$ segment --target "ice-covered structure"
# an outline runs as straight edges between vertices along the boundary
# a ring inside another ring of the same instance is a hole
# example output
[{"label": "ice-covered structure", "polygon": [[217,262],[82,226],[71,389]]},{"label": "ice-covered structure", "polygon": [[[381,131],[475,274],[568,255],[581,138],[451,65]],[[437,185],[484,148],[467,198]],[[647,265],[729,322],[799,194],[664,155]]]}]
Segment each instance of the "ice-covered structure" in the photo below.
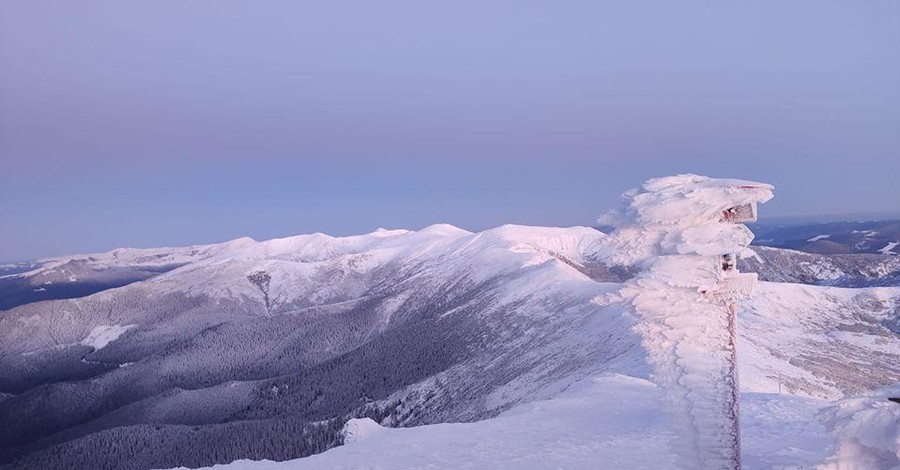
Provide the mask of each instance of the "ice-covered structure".
[{"label": "ice-covered structure", "polygon": [[678,439],[672,444],[680,467],[686,469],[740,469],[739,395],[735,338],[735,301],[751,294],[756,282],[755,274],[738,274],[735,264],[737,258],[754,254],[747,248],[754,236],[742,223],[756,220],[756,204],[771,199],[773,187],[766,184],[730,179],[717,179],[694,175],[680,175],[649,180],[639,189],[625,193],[619,209],[600,217],[599,222],[616,227],[611,236],[619,262],[639,267],[640,273],[623,287],[620,294],[631,304],[638,321],[636,326],[654,371],[654,378],[664,389]]}]

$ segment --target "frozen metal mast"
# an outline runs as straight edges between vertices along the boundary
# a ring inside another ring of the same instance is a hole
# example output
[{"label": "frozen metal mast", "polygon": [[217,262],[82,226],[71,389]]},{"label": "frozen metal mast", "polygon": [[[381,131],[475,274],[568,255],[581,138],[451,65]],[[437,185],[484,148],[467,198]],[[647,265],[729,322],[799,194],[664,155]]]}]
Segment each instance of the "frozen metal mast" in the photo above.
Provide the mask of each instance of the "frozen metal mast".
[{"label": "frozen metal mast", "polygon": [[[740,273],[737,268],[737,253],[723,253],[718,268],[718,278],[714,288],[707,290],[700,289],[701,294],[724,305],[727,317],[728,342],[725,349],[728,354],[729,368],[725,380],[730,390],[730,404],[729,417],[733,424],[733,430],[729,435],[733,437],[734,469],[739,470],[741,466],[740,409],[740,393],[737,352],[736,309],[737,301],[751,297],[755,289],[758,279],[756,273]],[[757,222],[757,205],[755,201],[731,207],[723,211],[719,223],[739,224]],[[757,189],[759,186],[741,185],[737,189]]]},{"label": "frozen metal mast", "polygon": [[684,469],[734,470],[740,468],[739,390],[737,365],[736,302],[753,294],[757,275],[739,273],[736,266],[737,258],[752,254],[748,247],[754,236],[742,223],[756,221],[756,204],[772,198],[772,187],[766,184],[737,180],[709,178],[695,175],[680,175],[650,180],[639,189],[625,194],[623,208],[599,219],[618,228],[611,237],[619,242],[622,262],[640,267],[640,273],[623,287],[621,294],[630,300],[638,320],[635,329],[641,335],[655,381],[663,387],[677,437],[672,446],[679,466]]}]

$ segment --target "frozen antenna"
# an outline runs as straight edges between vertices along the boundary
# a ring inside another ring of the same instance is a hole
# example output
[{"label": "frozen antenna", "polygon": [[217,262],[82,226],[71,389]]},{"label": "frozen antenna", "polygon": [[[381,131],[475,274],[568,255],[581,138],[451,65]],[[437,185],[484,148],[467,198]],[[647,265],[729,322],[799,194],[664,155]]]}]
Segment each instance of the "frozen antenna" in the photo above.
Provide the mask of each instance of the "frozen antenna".
[{"label": "frozen antenna", "polygon": [[642,268],[641,272],[621,289],[623,296],[630,300],[638,319],[635,329],[640,334],[657,382],[664,388],[677,438],[672,445],[680,468],[728,470],[740,469],[739,389],[737,367],[736,318],[737,301],[751,296],[757,281],[756,274],[741,274],[737,268],[737,259],[753,253],[748,247],[754,235],[742,223],[756,221],[758,204],[772,198],[772,186],[748,181],[710,178],[694,175],[680,175],[650,180],[637,190],[626,193],[623,209],[600,218],[601,223],[614,225],[619,233],[621,261]]}]

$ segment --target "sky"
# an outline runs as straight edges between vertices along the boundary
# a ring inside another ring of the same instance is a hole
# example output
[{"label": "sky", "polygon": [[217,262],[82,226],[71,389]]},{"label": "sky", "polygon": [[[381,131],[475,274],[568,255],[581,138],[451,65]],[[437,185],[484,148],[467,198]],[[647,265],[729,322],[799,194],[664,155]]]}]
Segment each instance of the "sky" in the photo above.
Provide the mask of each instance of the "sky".
[{"label": "sky", "polygon": [[81,1],[4,0],[0,12],[0,261],[71,253],[217,242],[244,236],[260,239],[319,231],[336,235],[363,233],[381,227],[414,229],[442,221],[475,231],[506,223],[542,225],[591,225],[599,214],[617,204],[619,193],[657,175],[691,173],[765,181],[776,185],[776,198],[761,209],[763,216],[900,212],[900,2],[892,0],[632,1],[332,1],[322,2],[225,0]]}]

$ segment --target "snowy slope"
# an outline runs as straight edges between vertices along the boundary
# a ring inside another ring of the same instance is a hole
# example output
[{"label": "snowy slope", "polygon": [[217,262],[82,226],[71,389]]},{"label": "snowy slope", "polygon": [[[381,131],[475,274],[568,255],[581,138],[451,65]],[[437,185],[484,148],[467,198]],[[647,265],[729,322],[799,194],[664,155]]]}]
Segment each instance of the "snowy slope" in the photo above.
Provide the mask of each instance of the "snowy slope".
[{"label": "snowy slope", "polygon": [[900,469],[900,407],[897,402],[888,399],[900,400],[900,383],[890,387],[860,396],[847,398],[840,400],[820,413],[819,417],[828,427],[837,440],[837,449],[821,468],[825,470],[862,469]]},{"label": "snowy slope", "polygon": [[[606,235],[588,227],[554,228],[506,226],[474,234],[444,224],[417,231],[381,231],[357,237],[302,236],[267,242],[234,243],[221,253],[140,282],[83,298],[24,305],[0,315],[0,364],[12,374],[0,377],[0,390],[13,395],[0,403],[0,418],[17,425],[0,433],[0,440],[10,457],[27,456],[28,465],[75,467],[78,459],[54,460],[54,455],[82,455],[83,449],[123,438],[112,431],[163,442],[192,430],[173,426],[191,424],[217,436],[212,443],[244,438],[232,431],[239,424],[268,436],[287,415],[300,427],[334,421],[339,428],[345,415],[374,414],[393,425],[481,419],[518,404],[556,393],[564,384],[600,370],[627,370],[639,376],[644,369],[629,320],[621,310],[593,301],[617,289],[616,276],[595,258]],[[274,453],[263,445],[223,456],[204,452],[203,459],[231,459],[242,456],[291,456],[317,450],[328,432],[310,428],[316,439],[305,448],[286,442]],[[108,460],[111,468],[136,459],[124,445]],[[185,454],[173,451],[147,457],[149,462],[182,462]],[[184,404],[198,400],[215,405],[215,410],[183,409]],[[244,384],[242,396],[226,392],[232,383]],[[41,410],[36,419],[22,419],[29,410]],[[163,424],[162,428],[140,427],[147,423]],[[42,452],[59,445],[53,455]]]},{"label": "snowy slope", "polygon": [[855,289],[811,286],[781,283],[762,283],[755,297],[748,301],[739,315],[739,325],[742,334],[740,346],[741,383],[745,390],[760,392],[778,392],[779,382],[784,393],[832,400],[881,388],[900,381],[900,338],[896,323],[900,314],[900,287]]},{"label": "snowy slope", "polygon": [[80,297],[147,279],[195,261],[209,258],[252,240],[242,239],[221,244],[174,248],[139,249],[123,248],[101,253],[67,256],[37,260],[11,272],[0,271],[0,310],[6,310],[21,305],[39,301]]},{"label": "snowy slope", "polygon": [[799,223],[795,221],[778,223],[762,223],[754,225],[754,231],[757,235],[757,244],[800,251],[809,253],[832,254],[851,254],[876,253],[892,256],[897,256],[900,237],[900,221],[896,220],[854,221],[850,220],[823,223]]},{"label": "snowy slope", "polygon": [[[602,469],[676,469],[668,444],[674,437],[662,408],[663,393],[656,385],[648,381],[620,375],[594,376],[574,384],[554,398],[516,407],[495,418],[473,423],[436,424],[412,428],[385,428],[368,419],[354,420],[345,425],[345,445],[315,456],[286,462],[241,461],[212,467],[217,470],[301,470],[327,468],[336,470],[477,469],[541,470],[551,468],[595,470]],[[744,458],[747,470],[813,466],[831,454],[835,443],[814,417],[826,402],[783,395],[748,394],[744,398],[747,411]]]},{"label": "snowy slope", "polygon": [[806,253],[792,250],[766,247],[753,247],[760,257],[741,260],[739,267],[743,270],[759,273],[760,279],[775,282],[785,282],[848,287],[900,286],[900,257],[880,254],[846,254],[826,255]]},{"label": "snowy slope", "polygon": [[34,262],[37,266],[25,272],[10,275],[5,277],[13,276],[30,279],[37,283],[49,281],[66,281],[84,272],[91,271],[98,272],[114,268],[139,267],[155,268],[185,264],[232,251],[236,248],[255,242],[247,237],[219,244],[183,247],[142,249],[130,248],[121,248],[102,253],[97,253],[40,259]]}]

